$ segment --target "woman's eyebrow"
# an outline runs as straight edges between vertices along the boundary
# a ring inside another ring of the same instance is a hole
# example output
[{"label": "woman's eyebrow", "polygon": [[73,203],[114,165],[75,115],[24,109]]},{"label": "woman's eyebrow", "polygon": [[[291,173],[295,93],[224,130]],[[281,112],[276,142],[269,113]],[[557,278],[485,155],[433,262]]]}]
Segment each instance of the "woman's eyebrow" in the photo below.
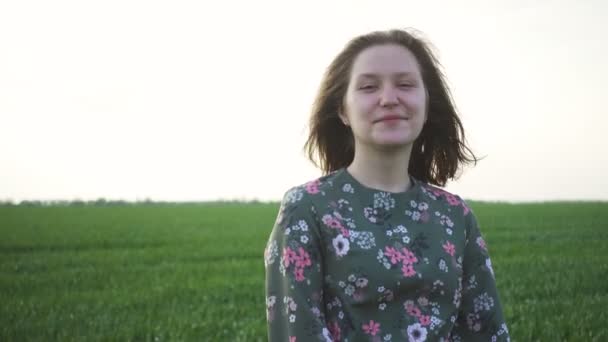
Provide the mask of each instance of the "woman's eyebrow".
[{"label": "woman's eyebrow", "polygon": [[[374,73],[361,73],[363,74],[359,74],[358,77],[359,79],[364,78],[372,78],[377,79],[375,78],[380,78],[380,74]],[[404,77],[415,76],[415,73],[413,72],[405,71],[403,72],[398,72],[391,75],[391,76],[398,77]]]}]

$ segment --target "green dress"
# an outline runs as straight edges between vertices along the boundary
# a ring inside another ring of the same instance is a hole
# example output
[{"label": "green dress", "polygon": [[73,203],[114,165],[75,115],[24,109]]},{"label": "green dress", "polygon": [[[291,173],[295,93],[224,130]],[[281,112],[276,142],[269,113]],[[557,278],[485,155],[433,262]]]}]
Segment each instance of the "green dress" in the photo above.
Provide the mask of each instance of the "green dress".
[{"label": "green dress", "polygon": [[411,188],[405,192],[393,193],[367,188],[352,177],[345,168],[289,190],[284,196],[278,216],[264,251],[266,275],[266,300],[269,341],[303,342],[320,341],[509,341],[509,333],[504,320],[487,247],[481,235],[473,213],[460,197],[413,179]]}]

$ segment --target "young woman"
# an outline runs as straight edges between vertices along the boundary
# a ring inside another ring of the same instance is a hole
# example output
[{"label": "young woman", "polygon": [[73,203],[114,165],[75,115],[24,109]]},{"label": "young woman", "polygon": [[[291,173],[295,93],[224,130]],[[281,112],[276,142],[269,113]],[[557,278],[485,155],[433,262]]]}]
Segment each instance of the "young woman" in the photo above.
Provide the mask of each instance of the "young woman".
[{"label": "young woman", "polygon": [[324,172],[323,177],[287,190],[265,250],[267,318],[269,341],[307,342],[314,341],[509,341],[509,335],[503,316],[488,252],[471,209],[461,198],[438,188],[454,177],[462,164],[477,161],[464,142],[464,132],[436,60],[425,43],[408,31],[392,30],[385,32],[375,32],[353,39],[330,65],[323,80],[312,111],[310,133],[306,146],[311,160],[316,161]]}]

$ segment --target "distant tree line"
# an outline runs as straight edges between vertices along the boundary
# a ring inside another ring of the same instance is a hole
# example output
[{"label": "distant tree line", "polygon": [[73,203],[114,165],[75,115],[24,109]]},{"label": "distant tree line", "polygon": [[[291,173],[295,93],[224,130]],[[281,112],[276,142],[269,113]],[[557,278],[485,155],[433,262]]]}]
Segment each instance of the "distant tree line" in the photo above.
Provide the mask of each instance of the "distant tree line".
[{"label": "distant tree line", "polygon": [[256,199],[252,200],[228,200],[206,201],[185,201],[181,202],[161,201],[155,201],[147,198],[143,200],[132,201],[120,200],[114,200],[102,198],[99,198],[95,200],[82,200],[78,199],[72,200],[24,200],[20,201],[6,200],[0,200],[0,207],[14,206],[31,207],[64,206],[74,207],[97,206],[111,206],[154,205],[172,205],[195,204],[243,204],[245,203],[250,204],[265,203]]}]

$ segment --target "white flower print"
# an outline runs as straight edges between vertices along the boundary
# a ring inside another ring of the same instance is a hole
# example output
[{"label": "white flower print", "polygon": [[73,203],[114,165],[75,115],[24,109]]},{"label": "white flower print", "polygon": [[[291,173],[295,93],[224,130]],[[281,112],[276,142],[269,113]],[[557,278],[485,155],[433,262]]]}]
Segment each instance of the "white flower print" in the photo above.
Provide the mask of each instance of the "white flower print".
[{"label": "white flower print", "polygon": [[355,282],[356,280],[356,276],[354,274],[350,274],[348,277],[348,281],[351,282]]},{"label": "white flower print", "polygon": [[448,228],[446,228],[446,232],[448,235],[452,235],[453,232],[452,229]]},{"label": "white flower print", "polygon": [[459,286],[459,288],[455,290],[453,299],[453,303],[457,309],[458,308],[459,308],[461,303],[461,299],[462,293],[461,294],[461,289]]},{"label": "white flower print", "polygon": [[331,337],[330,331],[326,328],[323,328],[322,332],[323,336],[324,337],[326,342],[331,342],[333,341]]},{"label": "white flower print", "polygon": [[272,240],[266,249],[265,252],[264,259],[265,257],[265,266],[267,267],[272,264],[273,264],[275,260],[278,255],[278,247],[277,242],[276,240]]},{"label": "white flower print", "polygon": [[405,226],[401,225],[400,225],[396,227],[396,230],[401,233],[406,233],[408,232]]},{"label": "white flower print", "polygon": [[346,285],[344,281],[339,281],[338,284],[340,287],[344,288]]},{"label": "white flower print", "polygon": [[269,296],[266,300],[266,304],[268,308],[273,307],[276,301],[276,296]]},{"label": "white flower print", "polygon": [[291,231],[291,229],[290,228],[286,228],[285,231],[285,235],[289,235]]},{"label": "white flower print", "polygon": [[290,298],[288,306],[289,310],[294,311],[296,311],[297,307],[297,304]]},{"label": "white flower print", "polygon": [[417,203],[413,200],[412,201],[411,199],[410,204],[412,208],[416,208],[417,207]]},{"label": "white flower print", "polygon": [[320,317],[321,313],[320,315],[320,309],[317,307],[313,307],[311,310],[314,316],[315,315],[316,317]]},{"label": "white flower print", "polygon": [[492,276],[494,277],[494,273],[491,262],[490,258],[486,258],[486,266],[489,270]]},{"label": "white flower print", "polygon": [[444,259],[440,259],[439,266],[439,268],[441,271],[448,272],[448,268]]},{"label": "white flower print", "polygon": [[425,297],[419,297],[418,300],[418,304],[422,306],[427,306],[429,303],[427,298]]},{"label": "white flower print", "polygon": [[296,316],[293,314],[292,313],[289,317],[289,319],[290,323],[294,323],[296,319]]},{"label": "white flower print", "polygon": [[386,233],[387,236],[392,236],[392,231],[388,230]]},{"label": "white flower print", "polygon": [[385,291],[385,287],[383,286],[381,286],[377,288],[377,291],[380,292],[380,293]]},{"label": "white flower print", "polygon": [[341,234],[332,240],[332,241],[336,254],[339,257],[345,256],[348,253],[350,244],[348,239],[344,238],[345,237]]},{"label": "white flower print", "polygon": [[384,192],[379,192],[374,194],[374,208],[382,208],[387,211],[395,207],[395,200],[391,197],[390,193]]},{"label": "white flower print", "polygon": [[347,183],[343,185],[342,190],[344,192],[353,194],[354,193],[354,189],[350,183]]},{"label": "white flower print", "polygon": [[300,188],[294,188],[290,190],[285,194],[285,202],[292,203],[293,203],[297,202],[301,200],[303,196],[303,190]]},{"label": "white flower print", "polygon": [[407,245],[410,241],[410,238],[408,236],[404,236],[402,240],[404,244],[405,242]]},{"label": "white flower print", "polygon": [[412,220],[417,221],[420,219],[421,215],[419,211],[414,211],[412,214]]},{"label": "white flower print", "polygon": [[343,311],[339,311],[338,316],[341,320],[342,319],[344,318],[344,314]]},{"label": "white flower print", "polygon": [[361,232],[352,232],[350,235],[350,240],[351,242],[355,242],[356,240],[356,244],[360,247],[364,249],[369,249],[373,247],[375,247],[375,238],[371,232],[363,231]]},{"label": "white flower print", "polygon": [[411,325],[407,327],[408,338],[409,342],[422,342],[426,340],[427,334],[427,329],[423,327],[422,327],[420,323],[416,323]]},{"label": "white flower print", "polygon": [[304,235],[302,235],[300,239],[301,242],[305,244],[308,242],[308,236]]},{"label": "white flower print", "polygon": [[356,286],[360,288],[366,287],[368,283],[368,280],[365,278],[358,278],[355,283]]},{"label": "white flower print", "polygon": [[390,341],[392,337],[392,335],[390,334],[388,334],[384,336],[384,341]]},{"label": "white flower print", "polygon": [[386,306],[386,303],[382,303],[380,304],[379,305],[379,309],[381,310],[385,310]]},{"label": "white flower print", "polygon": [[442,320],[435,316],[431,316],[431,322],[430,329],[432,330],[437,326],[438,326],[442,324]]},{"label": "white flower print", "polygon": [[473,289],[477,287],[477,283],[475,275],[473,275],[468,279],[468,283],[466,289],[469,290]]},{"label": "white flower print", "polygon": [[350,296],[352,296],[354,294],[355,288],[353,285],[349,284],[345,289],[345,293]]},{"label": "white flower print", "polygon": [[299,228],[303,231],[307,231],[308,230],[308,226],[306,222],[304,220],[300,220],[298,223]]},{"label": "white flower print", "polygon": [[420,202],[418,205],[418,210],[423,211],[427,210],[429,206],[428,205],[426,202]]},{"label": "white flower print", "polygon": [[491,309],[494,305],[494,299],[486,294],[488,293],[483,293],[474,299],[474,310],[475,312],[484,311],[490,311]]},{"label": "white flower print", "polygon": [[364,214],[365,218],[369,220],[370,222],[375,223],[377,222],[377,216],[376,218],[377,212],[376,210],[369,207],[365,207],[367,208],[364,208]]}]

